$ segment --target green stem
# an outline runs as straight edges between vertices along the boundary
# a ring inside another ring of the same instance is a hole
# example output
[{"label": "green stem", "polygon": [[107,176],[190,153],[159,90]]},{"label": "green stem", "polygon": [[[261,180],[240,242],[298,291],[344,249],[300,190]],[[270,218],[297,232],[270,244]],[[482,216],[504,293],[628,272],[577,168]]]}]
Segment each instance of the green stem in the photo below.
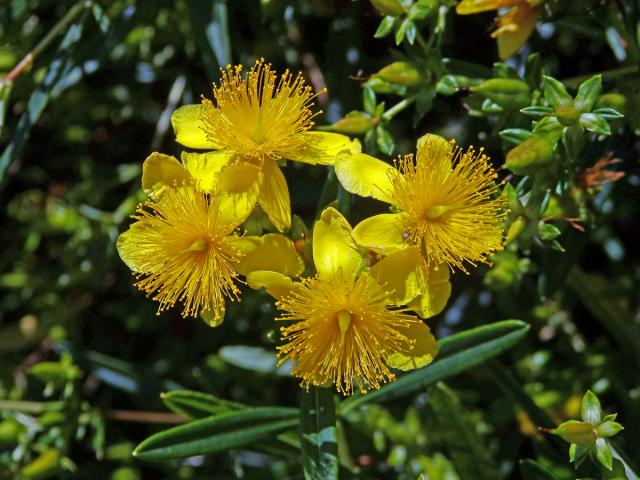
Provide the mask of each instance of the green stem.
[{"label": "green stem", "polygon": [[301,394],[300,411],[301,446],[302,462],[305,480],[334,480],[338,478],[339,463],[338,458],[338,446],[334,394],[332,389],[311,386],[307,392],[303,390]]},{"label": "green stem", "polygon": [[408,107],[413,103],[414,103],[417,97],[417,94],[411,96],[404,99],[392,107],[383,114],[382,118],[387,121],[391,120],[393,117]]},{"label": "green stem", "polygon": [[636,65],[631,65],[627,66],[621,67],[618,68],[581,76],[569,78],[562,81],[563,84],[570,88],[577,88],[582,83],[593,76],[598,74],[602,75],[603,80],[611,80],[632,74],[638,73],[640,70],[640,66]]},{"label": "green stem", "polygon": [[73,6],[64,16],[45,36],[9,73],[2,81],[13,81],[30,66],[33,62],[53,41],[57,36],[62,34],[76,17],[86,8],[92,5],[92,0],[81,0]]}]

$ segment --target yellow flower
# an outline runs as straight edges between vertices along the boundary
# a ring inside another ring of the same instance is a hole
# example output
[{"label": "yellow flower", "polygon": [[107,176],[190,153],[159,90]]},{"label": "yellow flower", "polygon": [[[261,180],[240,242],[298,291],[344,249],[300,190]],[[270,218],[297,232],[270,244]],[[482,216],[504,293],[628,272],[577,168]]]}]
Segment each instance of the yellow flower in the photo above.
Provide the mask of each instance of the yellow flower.
[{"label": "yellow flower", "polygon": [[[283,230],[290,228],[291,221],[290,202],[287,184],[278,164],[278,159],[287,159],[312,164],[332,164],[336,155],[343,151],[360,151],[359,143],[337,133],[311,131],[315,115],[311,109],[315,96],[300,74],[294,77],[287,69],[279,78],[270,65],[259,59],[252,68],[243,76],[242,66],[228,66],[223,71],[219,85],[213,85],[214,102],[204,98],[201,105],[188,105],[177,109],[171,117],[177,141],[183,145],[194,149],[215,150],[225,159],[225,165],[250,165],[261,173],[249,182],[249,187],[254,183],[258,184],[260,193],[257,201],[278,229]],[[228,176],[231,181],[237,183],[243,168]],[[205,158],[199,161],[205,166],[210,160],[205,153]]]},{"label": "yellow flower", "polygon": [[201,315],[211,326],[219,325],[223,319],[225,307],[225,298],[238,299],[239,290],[236,284],[239,274],[246,274],[248,268],[273,268],[293,276],[301,274],[304,266],[291,241],[280,235],[273,234],[262,237],[241,237],[234,232],[245,216],[235,216],[228,209],[222,208],[225,201],[223,197],[205,193],[186,183],[172,188],[164,188],[160,194],[140,205],[133,217],[136,221],[118,238],[117,246],[120,256],[137,277],[136,286],[160,303],[158,313],[179,303],[183,304],[182,317]]},{"label": "yellow flower", "polygon": [[357,242],[381,254],[388,254],[411,246],[418,249],[426,267],[437,271],[442,263],[466,272],[465,264],[487,263],[487,259],[494,251],[502,249],[503,233],[502,221],[506,213],[506,202],[498,194],[498,187],[495,182],[496,175],[486,155],[471,148],[465,151],[434,135],[426,135],[418,140],[416,161],[411,154],[398,159],[395,168],[366,154],[346,155],[336,161],[336,173],[344,188],[353,193],[376,198],[392,205],[392,213],[377,215],[366,219],[356,226],[353,235]]},{"label": "yellow flower", "polygon": [[508,7],[507,12],[497,18],[498,28],[492,33],[492,37],[497,38],[499,54],[500,58],[504,60],[518,51],[522,47],[533,31],[542,12],[542,4],[544,0],[462,0],[457,6],[456,10],[458,14],[464,15],[488,11]]},{"label": "yellow flower", "polygon": [[351,395],[356,384],[362,393],[393,380],[395,376],[391,369],[409,370],[421,367],[431,362],[437,351],[437,345],[427,326],[418,318],[407,313],[398,302],[409,279],[400,275],[393,276],[383,283],[380,265],[389,271],[397,261],[392,254],[370,269],[364,269],[365,262],[352,236],[352,229],[342,215],[331,207],[324,211],[313,229],[313,258],[317,272],[316,276],[296,282],[281,274],[271,271],[254,271],[247,276],[248,284],[254,288],[265,287],[270,294],[278,299],[276,305],[283,315],[276,320],[291,322],[281,329],[284,344],[277,348],[281,363],[289,359],[295,362],[294,375],[302,379],[301,385],[307,389],[310,385],[323,386],[333,383],[338,391],[345,395]]}]

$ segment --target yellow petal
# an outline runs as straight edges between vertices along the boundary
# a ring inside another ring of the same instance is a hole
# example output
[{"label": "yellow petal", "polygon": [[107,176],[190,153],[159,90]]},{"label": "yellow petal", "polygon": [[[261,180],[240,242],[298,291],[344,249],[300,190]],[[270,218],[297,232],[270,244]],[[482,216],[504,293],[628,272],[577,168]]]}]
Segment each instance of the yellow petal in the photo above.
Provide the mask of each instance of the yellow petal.
[{"label": "yellow petal", "polygon": [[323,277],[330,277],[340,275],[356,275],[361,265],[362,258],[358,248],[351,234],[352,230],[345,218],[336,210],[330,207],[324,210],[314,226],[313,233],[313,259],[318,274]]},{"label": "yellow petal", "polygon": [[140,273],[145,273],[143,266],[147,262],[147,253],[139,246],[144,243],[144,239],[148,237],[148,225],[141,222],[137,222],[130,225],[128,230],[119,235],[116,244],[117,250],[119,255],[123,261],[133,272]]},{"label": "yellow petal", "polygon": [[270,159],[265,159],[262,168],[263,178],[258,202],[276,228],[281,231],[289,229],[291,225],[291,209],[289,191],[284,175],[275,161]]},{"label": "yellow petal", "polygon": [[403,214],[380,214],[366,219],[359,223],[353,230],[353,236],[357,244],[367,247],[373,251],[387,255],[397,251],[405,249],[408,245],[404,239],[404,235],[406,228]]},{"label": "yellow petal", "polygon": [[241,274],[247,276],[253,271],[269,271],[276,272],[291,277],[299,276],[305,268],[304,262],[296,250],[293,241],[282,235],[273,233],[271,234],[266,234],[260,237],[252,236],[245,236],[234,242],[234,246],[242,255],[236,267],[236,271]]},{"label": "yellow petal", "polygon": [[343,187],[349,192],[365,197],[371,197],[389,203],[394,203],[393,198],[393,186],[390,179],[392,175],[398,175],[397,170],[388,164],[371,156],[361,153],[354,154],[343,154],[338,156],[335,163],[335,169],[336,175]]},{"label": "yellow petal", "polygon": [[246,192],[255,186],[256,182],[260,181],[261,176],[260,168],[250,163],[239,161],[225,165],[218,173],[216,180],[216,187],[217,191],[229,193],[239,193]]},{"label": "yellow petal", "polygon": [[504,7],[514,5],[523,0],[464,0],[458,4],[456,8],[456,12],[461,15],[471,14],[493,10]]},{"label": "yellow petal", "polygon": [[371,267],[370,272],[371,276],[386,290],[391,291],[390,298],[394,304],[405,305],[418,296],[421,292],[422,260],[418,249],[413,246],[384,257],[382,260]]},{"label": "yellow petal", "polygon": [[236,158],[234,152],[227,150],[219,150],[202,153],[196,153],[182,152],[181,159],[184,167],[195,181],[198,189],[207,193],[211,193],[215,189],[217,181],[216,176],[220,170]]},{"label": "yellow petal", "polygon": [[246,220],[254,210],[258,198],[259,190],[259,182],[257,182],[248,190],[243,192],[233,193],[217,193],[220,203],[220,220],[222,224],[227,224],[230,232]]},{"label": "yellow petal", "polygon": [[157,197],[167,188],[171,188],[178,184],[190,183],[191,179],[188,173],[185,169],[175,157],[156,152],[147,157],[143,164],[142,183],[142,188],[145,193],[152,197]]},{"label": "yellow petal", "polygon": [[425,366],[432,362],[438,351],[438,346],[435,339],[427,325],[420,321],[415,321],[409,328],[401,330],[400,333],[415,341],[411,349],[407,352],[398,351],[394,352],[387,357],[386,361],[389,366],[393,368],[405,371],[420,368]]},{"label": "yellow petal", "polygon": [[500,58],[504,60],[520,50],[534,30],[539,17],[541,13],[541,7],[532,7],[527,2],[514,7],[503,17],[499,19],[500,28],[493,34],[497,37],[498,49]]},{"label": "yellow petal", "polygon": [[337,155],[341,153],[359,153],[362,149],[359,141],[337,133],[329,132],[310,131],[303,134],[308,142],[306,147],[297,152],[293,155],[288,156],[289,159],[310,164],[315,164],[332,165]]},{"label": "yellow petal", "polygon": [[453,149],[453,143],[440,136],[432,134],[427,134],[419,138],[417,145],[417,162],[422,166],[433,167],[440,166],[449,170],[452,166],[451,153]]},{"label": "yellow petal", "polygon": [[424,283],[421,288],[422,289],[421,296],[410,303],[409,306],[423,318],[429,318],[438,314],[446,307],[449,298],[451,294],[451,284],[449,279],[450,273],[449,269],[446,264],[442,264],[436,271],[435,267],[429,267],[429,269],[424,271]]},{"label": "yellow petal", "polygon": [[247,275],[246,279],[249,286],[254,289],[265,288],[268,294],[277,299],[288,296],[291,292],[298,284],[294,283],[289,277],[276,272],[268,271],[253,271]]},{"label": "yellow petal", "polygon": [[193,104],[195,105],[186,105],[181,107],[174,111],[171,117],[171,122],[173,127],[177,142],[187,147],[197,149],[217,149],[222,147],[216,143],[207,139],[203,129],[203,125],[200,118],[202,105]]}]

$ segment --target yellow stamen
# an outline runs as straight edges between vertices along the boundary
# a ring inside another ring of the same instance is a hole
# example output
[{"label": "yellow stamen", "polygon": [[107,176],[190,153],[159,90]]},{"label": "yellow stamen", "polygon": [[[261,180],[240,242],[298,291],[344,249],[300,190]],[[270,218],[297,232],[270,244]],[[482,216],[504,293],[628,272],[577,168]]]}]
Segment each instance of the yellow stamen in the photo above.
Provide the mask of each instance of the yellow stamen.
[{"label": "yellow stamen", "polygon": [[402,222],[408,226],[404,237],[407,242],[420,248],[427,264],[435,266],[444,263],[466,272],[465,264],[488,263],[488,258],[493,252],[502,248],[502,221],[506,213],[506,202],[500,195],[495,180],[497,176],[482,148],[478,154],[472,147],[465,151],[459,148],[448,149],[440,140],[428,138],[420,148],[417,162],[411,154],[398,159],[396,165],[401,174],[390,177],[393,187],[394,204],[402,215]]},{"label": "yellow stamen", "polygon": [[399,310],[391,308],[387,293],[366,272],[357,277],[346,278],[340,277],[323,278],[317,277],[303,280],[299,289],[294,289],[290,295],[281,299],[276,305],[284,314],[277,320],[293,322],[281,330],[285,344],[279,347],[280,364],[289,358],[297,362],[292,374],[302,378],[302,387],[319,386],[334,383],[338,391],[345,395],[352,394],[355,383],[363,393],[372,388],[379,388],[381,384],[393,380],[395,376],[386,365],[385,358],[393,352],[411,350],[413,342],[400,332],[419,320]]},{"label": "yellow stamen", "polygon": [[308,140],[302,135],[314,125],[313,119],[319,112],[313,113],[310,108],[317,96],[305,82],[301,74],[294,77],[288,69],[278,78],[271,66],[261,59],[243,76],[243,66],[228,66],[223,70],[220,84],[212,86],[215,104],[206,98],[202,100],[202,121],[205,133],[208,139],[259,164],[266,158],[275,159],[288,156],[308,144]]},{"label": "yellow stamen", "polygon": [[218,200],[189,187],[180,187],[175,189],[168,189],[159,200],[150,200],[139,206],[133,218],[137,220],[118,242],[118,248],[121,256],[132,268],[138,280],[136,286],[159,302],[158,313],[180,302],[184,307],[182,313],[184,317],[197,315],[203,310],[212,310],[214,319],[221,318],[224,308],[225,296],[237,300],[239,291],[235,283],[237,275],[233,265],[239,257],[232,244],[236,237],[232,233],[232,228],[221,221]]}]

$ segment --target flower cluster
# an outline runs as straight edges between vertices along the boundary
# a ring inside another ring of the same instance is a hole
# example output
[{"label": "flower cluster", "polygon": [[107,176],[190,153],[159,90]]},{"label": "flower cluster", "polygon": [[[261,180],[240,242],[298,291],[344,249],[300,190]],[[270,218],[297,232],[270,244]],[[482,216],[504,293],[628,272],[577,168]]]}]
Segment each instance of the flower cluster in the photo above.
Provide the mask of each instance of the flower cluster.
[{"label": "flower cluster", "polygon": [[[188,149],[178,159],[155,151],[143,163],[142,187],[149,199],[138,207],[129,229],[119,237],[117,245],[121,258],[135,274],[137,287],[159,303],[158,313],[179,303],[183,316],[200,316],[213,327],[223,322],[226,300],[240,300],[242,281],[255,289],[263,288],[277,300],[281,337],[277,352],[280,361],[293,360],[292,374],[301,379],[302,387],[334,385],[344,395],[375,388],[394,379],[397,371],[416,369],[429,364],[438,352],[436,342],[424,320],[443,311],[451,292],[450,273],[485,261],[502,246],[505,202],[499,191],[495,173],[483,151],[464,150],[439,137],[427,134],[418,141],[416,158],[409,154],[390,164],[360,152],[360,143],[340,134],[313,131],[313,102],[316,96],[302,78],[287,71],[279,76],[261,59],[247,72],[229,65],[213,89],[213,100],[204,97],[200,105],[186,105],[173,112],[172,121],[177,141]],[[290,237],[291,205],[287,184],[278,162],[285,160],[333,166],[340,183],[350,193],[369,196],[391,205],[391,212],[368,217],[353,228],[340,212],[328,206],[313,225],[310,258],[305,262]],[[243,225],[256,208],[260,208],[278,232],[254,236],[243,232]]]}]

